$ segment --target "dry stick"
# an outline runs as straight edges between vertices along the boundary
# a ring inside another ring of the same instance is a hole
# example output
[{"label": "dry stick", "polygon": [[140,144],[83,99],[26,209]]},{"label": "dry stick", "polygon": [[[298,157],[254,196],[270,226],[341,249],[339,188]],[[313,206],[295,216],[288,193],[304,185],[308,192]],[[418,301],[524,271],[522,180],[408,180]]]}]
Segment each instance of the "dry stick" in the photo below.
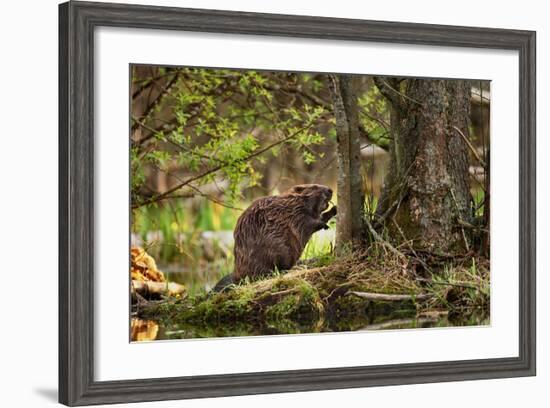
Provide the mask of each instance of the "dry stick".
[{"label": "dry stick", "polygon": [[395,247],[385,240],[377,233],[368,219],[368,217],[364,217],[365,221],[370,232],[373,236],[375,240],[379,242],[387,248],[393,253],[402,259],[407,260],[407,257],[401,252],[395,248]]},{"label": "dry stick", "polygon": [[420,102],[401,92],[390,85],[390,84],[380,77],[377,77],[379,80],[383,85],[391,90],[404,98],[409,100],[421,106],[423,106],[424,105]]},{"label": "dry stick", "polygon": [[420,258],[412,245],[410,240],[407,239],[403,231],[395,219],[395,217],[392,217],[391,219],[400,233],[403,238],[406,245],[407,245],[417,261],[429,272],[432,273],[434,272],[432,270],[424,260]]},{"label": "dry stick", "polygon": [[235,163],[239,163],[247,161],[271,149],[276,146],[285,142],[295,137],[302,132],[314,125],[311,123],[292,134],[269,145],[239,160],[237,160],[233,163],[221,164],[205,171],[195,176],[193,176],[183,181],[177,185],[161,194],[135,206],[132,208],[136,208],[166,199],[174,192],[180,189],[180,188],[206,176],[218,171]]},{"label": "dry stick", "polygon": [[457,287],[474,289],[479,290],[479,288],[473,285],[466,283],[458,282],[438,281],[434,281],[430,279],[422,278],[416,278],[417,281],[423,282],[436,285],[454,286]]},{"label": "dry stick", "polygon": [[430,294],[407,295],[409,294],[390,294],[376,293],[366,292],[352,291],[348,291],[345,295],[354,295],[361,298],[369,300],[378,301],[398,301],[415,300],[420,301],[428,299],[434,296]]},{"label": "dry stick", "polygon": [[458,127],[454,126],[452,127],[458,132],[472,152],[475,157],[485,170],[486,171],[487,171],[487,167],[486,163],[478,154],[474,147],[468,139]]}]

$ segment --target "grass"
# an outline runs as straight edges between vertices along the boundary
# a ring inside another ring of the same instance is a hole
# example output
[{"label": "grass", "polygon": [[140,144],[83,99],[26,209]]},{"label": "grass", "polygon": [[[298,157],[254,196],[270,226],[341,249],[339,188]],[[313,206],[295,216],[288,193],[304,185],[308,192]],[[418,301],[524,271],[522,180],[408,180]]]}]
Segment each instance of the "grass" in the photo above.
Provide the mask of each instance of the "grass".
[{"label": "grass", "polygon": [[[141,239],[144,247],[161,263],[180,262],[186,264],[197,264],[205,255],[205,250],[201,243],[201,234],[205,231],[232,231],[241,212],[207,200],[197,200],[197,208],[177,202],[163,205],[142,207],[133,212],[132,227],[132,232]],[[219,247],[214,241],[214,247]]]},{"label": "grass", "polygon": [[177,282],[185,285],[191,294],[205,292],[205,287],[214,283],[223,276],[233,271],[233,258],[232,245],[215,236],[205,237],[203,233],[231,233],[241,212],[204,199],[200,199],[193,203],[174,202],[161,205],[144,207],[133,212],[132,231],[138,242],[133,243],[145,248],[148,253],[156,259],[160,269],[164,271],[168,280]]}]

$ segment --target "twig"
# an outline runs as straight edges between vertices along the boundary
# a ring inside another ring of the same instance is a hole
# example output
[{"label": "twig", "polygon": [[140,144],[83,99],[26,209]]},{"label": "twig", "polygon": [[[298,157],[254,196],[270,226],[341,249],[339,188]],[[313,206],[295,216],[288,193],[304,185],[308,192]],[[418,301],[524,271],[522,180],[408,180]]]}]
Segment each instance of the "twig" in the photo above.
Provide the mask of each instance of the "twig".
[{"label": "twig", "polygon": [[405,300],[420,301],[425,300],[434,296],[430,294],[407,295],[409,294],[390,294],[376,293],[366,292],[352,291],[348,291],[345,295],[354,295],[361,298],[369,300],[380,301],[407,301]]},{"label": "twig", "polygon": [[[394,88],[390,84],[380,77],[373,77],[376,85],[382,94],[392,102],[398,101],[387,92],[381,88],[385,87],[404,98],[409,100],[423,107],[422,103],[414,99]],[[399,101],[398,104],[401,108],[402,104],[401,101]]]},{"label": "twig", "polygon": [[[161,101],[170,90],[175,84],[179,78],[180,74],[180,71],[176,71],[173,77],[161,90],[158,96],[153,100],[149,106],[147,106],[142,116],[144,122],[147,119],[153,110]],[[136,129],[138,125],[137,123],[133,123],[132,130]]]},{"label": "twig", "polygon": [[365,116],[369,119],[376,122],[380,125],[385,129],[387,130],[391,127],[389,123],[388,123],[382,119],[374,117],[364,110],[362,110],[358,113]]},{"label": "twig", "polygon": [[364,217],[365,222],[371,234],[372,234],[376,241],[380,242],[383,245],[393,253],[399,257],[404,260],[407,260],[407,257],[401,252],[395,248],[395,247],[385,240],[377,233],[368,219],[368,217]]},{"label": "twig", "polygon": [[460,135],[463,139],[475,157],[485,170],[487,170],[487,166],[485,161],[479,156],[476,150],[469,140],[468,139],[458,127],[454,126],[452,126]]},{"label": "twig", "polygon": [[422,278],[419,277],[415,279],[418,281],[436,285],[455,286],[455,287],[468,288],[474,289],[478,290],[479,288],[473,285],[466,283],[458,282],[438,281],[434,281],[430,279]]},{"label": "twig", "polygon": [[407,239],[403,231],[395,219],[395,217],[392,217],[391,219],[401,235],[404,240],[404,242],[409,248],[409,249],[414,256],[417,261],[423,266],[425,270],[431,273],[433,273],[431,269],[425,261],[419,257],[412,244],[411,245],[411,241]]},{"label": "twig", "polygon": [[198,195],[199,195],[217,204],[230,209],[241,211],[244,209],[236,207],[232,206],[205,193],[201,191],[196,187],[190,184],[189,183],[188,187],[196,191]]}]

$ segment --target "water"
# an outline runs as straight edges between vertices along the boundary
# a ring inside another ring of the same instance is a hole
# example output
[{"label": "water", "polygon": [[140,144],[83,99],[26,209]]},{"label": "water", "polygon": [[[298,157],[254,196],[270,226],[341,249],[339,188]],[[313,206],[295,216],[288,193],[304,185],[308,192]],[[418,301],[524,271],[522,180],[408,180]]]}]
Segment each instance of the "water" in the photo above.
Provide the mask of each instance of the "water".
[{"label": "water", "polygon": [[136,318],[132,318],[132,341],[146,341],[179,339],[270,335],[316,333],[362,331],[389,330],[465,326],[481,326],[490,324],[488,311],[480,309],[464,310],[459,314],[454,315],[444,311],[428,311],[416,316],[416,311],[409,309],[395,310],[386,315],[369,316],[369,313],[361,314],[343,318],[343,317],[324,316],[319,319],[286,320],[257,323],[242,321],[225,322],[216,324],[172,324]]}]

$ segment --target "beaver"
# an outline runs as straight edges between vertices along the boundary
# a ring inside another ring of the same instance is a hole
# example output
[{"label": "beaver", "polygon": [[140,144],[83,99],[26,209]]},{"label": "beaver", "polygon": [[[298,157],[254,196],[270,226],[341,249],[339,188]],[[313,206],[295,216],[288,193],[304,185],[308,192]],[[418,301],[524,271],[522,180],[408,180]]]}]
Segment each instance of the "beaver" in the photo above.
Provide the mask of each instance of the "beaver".
[{"label": "beaver", "polygon": [[226,276],[217,283],[213,290],[215,292],[221,291],[231,284],[238,283],[246,277],[253,280],[269,275],[275,270],[283,271],[291,269],[297,262],[312,234],[319,230],[328,228],[327,222],[338,212],[335,205],[327,212],[333,192],[329,187],[317,184],[303,184],[294,186],[282,194],[274,196],[263,197],[256,200],[242,213],[237,222],[234,232],[234,247],[235,269],[233,273]]}]

